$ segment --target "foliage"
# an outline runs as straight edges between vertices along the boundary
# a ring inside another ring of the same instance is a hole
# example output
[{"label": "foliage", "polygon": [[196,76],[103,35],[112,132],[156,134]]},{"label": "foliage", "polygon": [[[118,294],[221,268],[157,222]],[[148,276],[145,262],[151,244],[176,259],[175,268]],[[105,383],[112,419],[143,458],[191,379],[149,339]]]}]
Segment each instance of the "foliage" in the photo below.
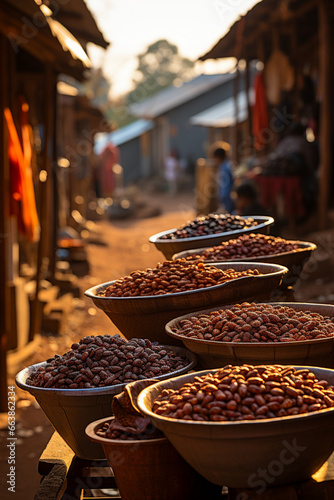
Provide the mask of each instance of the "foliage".
[{"label": "foliage", "polygon": [[167,87],[173,85],[181,84],[183,80],[189,80],[194,74],[194,62],[180,55],[177,46],[165,40],[159,40],[149,46],[146,52],[138,56],[138,65],[133,82],[135,86],[134,90],[128,94],[127,101],[129,105],[141,101]]}]

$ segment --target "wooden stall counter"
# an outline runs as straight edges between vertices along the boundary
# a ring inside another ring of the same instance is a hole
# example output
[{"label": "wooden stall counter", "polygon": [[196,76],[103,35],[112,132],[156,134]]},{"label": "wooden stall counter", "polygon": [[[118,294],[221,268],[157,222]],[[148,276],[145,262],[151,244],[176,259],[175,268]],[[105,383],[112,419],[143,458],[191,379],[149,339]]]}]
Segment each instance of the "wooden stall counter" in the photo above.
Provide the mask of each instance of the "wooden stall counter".
[{"label": "wooden stall counter", "polygon": [[[121,499],[112,470],[106,460],[98,461],[85,460],[77,457],[60,436],[55,431],[39,460],[38,471],[42,477],[41,484],[33,500],[67,500],[110,499]],[[213,499],[209,494],[210,500],[324,500],[334,499],[334,452],[329,459],[317,473],[309,480],[301,483],[273,488],[268,487],[259,493],[253,489],[224,489],[219,498]],[[193,500],[207,500],[207,497]]]}]

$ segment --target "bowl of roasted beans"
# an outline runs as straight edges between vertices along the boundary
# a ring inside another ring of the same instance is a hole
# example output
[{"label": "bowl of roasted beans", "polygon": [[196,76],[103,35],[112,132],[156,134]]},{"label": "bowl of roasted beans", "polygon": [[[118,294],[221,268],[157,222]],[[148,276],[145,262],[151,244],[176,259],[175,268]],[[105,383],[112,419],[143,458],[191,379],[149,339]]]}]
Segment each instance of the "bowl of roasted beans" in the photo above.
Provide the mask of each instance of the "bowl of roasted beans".
[{"label": "bowl of roasted beans", "polygon": [[139,394],[138,405],[142,412],[149,417],[155,426],[163,432],[183,458],[208,480],[214,483],[234,488],[260,488],[299,482],[310,478],[324,463],[334,450],[334,370],[304,366],[278,365],[258,365],[245,364],[240,366],[227,365],[220,369],[197,372],[152,385]]},{"label": "bowl of roasted beans", "polygon": [[221,242],[221,244],[207,248],[198,248],[178,253],[173,256],[173,261],[184,257],[188,260],[194,260],[201,259],[208,263],[231,261],[260,262],[284,265],[290,270],[283,278],[283,286],[293,286],[298,279],[304,266],[310,258],[312,253],[317,247],[314,243],[295,240],[287,240],[283,238],[258,233],[242,234],[236,238]]},{"label": "bowl of roasted beans", "polygon": [[244,217],[236,215],[226,214],[210,214],[196,217],[195,219],[186,223],[178,228],[170,229],[151,236],[148,240],[155,245],[158,250],[162,252],[167,259],[171,259],[174,254],[191,249],[207,247],[218,244],[231,238],[235,238],[242,234],[262,232],[263,233],[269,233],[270,227],[274,222],[273,217],[259,216],[254,216]]},{"label": "bowl of roasted beans", "polygon": [[166,325],[166,333],[177,340],[182,340],[185,347],[196,353],[203,368],[218,367],[228,363],[239,364],[250,362],[254,364],[271,363],[306,364],[312,366],[334,368],[334,306],[323,304],[295,303],[248,303],[244,303],[214,308],[176,318]]},{"label": "bowl of roasted beans", "polygon": [[82,458],[97,459],[105,458],[101,444],[91,442],[85,434],[85,428],[90,422],[110,415],[113,396],[122,392],[126,384],[138,380],[153,378],[164,379],[186,373],[196,365],[196,355],[182,348],[161,345],[146,338],[133,338],[130,342],[118,335],[88,336],[73,344],[70,350],[62,355],[56,355],[44,362],[30,366],[19,372],[16,377],[16,385],[32,394],[53,426],[77,455]]},{"label": "bowl of roasted beans", "polygon": [[180,341],[168,337],[165,332],[165,324],[171,319],[193,311],[198,311],[206,307],[231,303],[261,294],[267,294],[269,299],[270,294],[279,287],[283,275],[287,272],[287,268],[273,264],[251,263],[238,262],[232,266],[227,263],[220,263],[215,266],[201,262],[189,262],[184,259],[173,261],[166,261],[144,271],[135,271],[123,278],[96,286],[84,293],[91,298],[96,306],[104,311],[126,338],[142,336],[161,342],[167,341],[182,345]]}]

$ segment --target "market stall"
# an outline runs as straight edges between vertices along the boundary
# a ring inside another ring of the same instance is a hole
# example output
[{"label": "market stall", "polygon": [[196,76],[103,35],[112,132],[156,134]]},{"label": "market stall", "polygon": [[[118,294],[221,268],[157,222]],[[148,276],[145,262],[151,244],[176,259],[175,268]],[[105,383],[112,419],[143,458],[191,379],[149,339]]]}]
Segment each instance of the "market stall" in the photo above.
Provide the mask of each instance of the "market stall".
[{"label": "market stall", "polygon": [[[247,146],[248,151],[253,151],[252,155],[263,160],[263,155],[275,150],[277,143],[293,123],[301,123],[307,131],[306,139],[319,149],[320,159],[315,160],[312,170],[308,172],[308,165],[304,164],[297,180],[292,178],[290,173],[286,177],[284,186],[278,189],[285,199],[285,185],[290,191],[295,189],[305,198],[311,195],[312,203],[311,212],[315,213],[317,200],[320,228],[326,227],[328,210],[331,198],[332,154],[333,135],[331,121],[333,106],[331,94],[332,71],[329,56],[333,42],[330,25],[333,14],[332,4],[328,0],[302,2],[298,0],[277,2],[270,0],[264,0],[257,4],[234,24],[226,35],[207,53],[200,58],[202,60],[233,57],[248,69],[253,61],[260,61],[261,68],[253,81],[248,78],[247,89],[253,88],[254,101],[248,113],[249,134],[243,144]],[[273,179],[259,179],[264,192]],[[235,95],[235,117],[239,114],[238,89]],[[308,208],[309,199],[303,202],[305,212]],[[297,206],[297,212],[301,213],[304,208]],[[310,195],[310,187],[314,191]],[[267,194],[263,194],[265,202]],[[236,135],[238,128],[235,124]],[[271,207],[267,202],[267,209]]]},{"label": "market stall", "polygon": [[[58,159],[57,120],[58,105],[57,88],[58,74],[64,73],[78,80],[83,80],[83,73],[91,64],[83,47],[91,36],[98,45],[106,47],[107,43],[98,29],[85,4],[81,1],[51,8],[41,2],[25,1],[3,1],[0,8],[1,76],[0,110],[3,117],[0,136],[2,156],[1,161],[1,214],[0,221],[1,233],[0,258],[2,271],[0,283],[1,289],[1,384],[0,396],[2,409],[7,408],[6,369],[6,352],[10,349],[20,349],[33,340],[35,333],[40,331],[42,307],[40,282],[44,278],[53,279],[55,272],[58,222],[58,197],[56,164]],[[73,21],[73,14],[76,19],[85,18],[86,29],[82,31],[77,21]],[[24,287],[29,280],[33,282],[28,294]],[[26,264],[24,274],[20,267],[21,262]],[[62,25],[57,16],[62,16]],[[68,30],[70,24],[73,33]]]},{"label": "market stall", "polygon": [[[103,494],[108,498],[166,500],[234,499],[241,495],[257,498],[260,484],[248,478],[265,469],[270,479],[261,482],[261,496],[266,499],[279,498],[284,493],[299,500],[314,500],[333,492],[334,482],[332,467],[334,444],[334,321],[333,306],[287,302],[286,290],[294,286],[303,267],[316,247],[312,243],[275,237],[262,233],[273,223],[273,219],[216,214],[199,217],[182,226],[155,234],[150,241],[165,253],[185,242],[191,246],[185,252],[145,270],[137,270],[122,278],[96,286],[85,292],[119,329],[122,335],[90,335],[73,344],[68,352],[22,370],[16,377],[17,385],[34,395],[56,431],[40,459],[39,469],[44,479],[37,496],[85,498],[89,495]],[[293,452],[296,439],[299,447],[293,459],[280,462],[280,457]]]}]

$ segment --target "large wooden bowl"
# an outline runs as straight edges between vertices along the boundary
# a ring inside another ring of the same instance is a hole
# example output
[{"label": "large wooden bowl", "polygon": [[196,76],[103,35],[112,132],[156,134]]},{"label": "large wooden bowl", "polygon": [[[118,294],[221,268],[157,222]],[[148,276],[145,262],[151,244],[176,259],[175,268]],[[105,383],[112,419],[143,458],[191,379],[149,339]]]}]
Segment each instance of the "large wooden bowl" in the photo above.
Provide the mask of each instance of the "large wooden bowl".
[{"label": "large wooden bowl", "polygon": [[[189,317],[208,313],[218,308],[212,308],[206,310],[176,318],[166,325],[166,333],[174,339],[183,342],[184,346],[198,355],[199,361],[202,368],[217,368],[229,364],[238,365],[246,363],[257,364],[306,364],[309,366],[316,366],[334,368],[334,337],[319,339],[281,343],[267,342],[260,343],[238,342],[239,343],[204,340],[188,337],[173,332],[172,328],[179,327],[180,321]],[[297,311],[309,311],[321,314],[325,316],[334,317],[334,305],[299,303],[273,303],[269,305],[281,305],[293,308]],[[224,309],[229,306],[225,306],[218,309]]]},{"label": "large wooden bowl", "polygon": [[[232,264],[237,261],[250,262],[261,262],[282,265],[288,268],[289,271],[283,278],[281,287],[285,288],[294,285],[298,279],[304,266],[311,256],[312,252],[318,247],[314,243],[301,241],[294,241],[299,247],[297,251],[293,251],[270,255],[257,257],[239,258],[218,261],[221,262],[228,262]],[[200,254],[211,247],[206,247],[179,252],[172,257],[173,260],[184,258],[193,255]],[[211,263],[214,265],[219,262],[216,260],[206,260],[206,263]]]},{"label": "large wooden bowl", "polygon": [[[161,430],[184,459],[202,475],[211,482],[233,488],[255,488],[267,484],[261,475],[261,470],[270,477],[270,486],[281,485],[300,482],[309,478],[321,467],[334,450],[334,408],[300,415],[251,421],[201,422],[173,419],[153,413],[152,408],[154,401],[164,389],[177,389],[186,383],[192,382],[196,376],[202,376],[215,370],[210,370],[190,374],[150,386],[139,394],[138,405],[141,411],[151,419],[155,426]],[[320,379],[326,380],[334,386],[334,371],[320,368],[306,367]],[[295,368],[305,368],[303,365]]]},{"label": "large wooden bowl", "polygon": [[[104,311],[111,320],[126,338],[141,337],[165,343],[172,342],[165,332],[165,324],[171,319],[184,314],[201,310],[207,307],[234,303],[254,297],[258,294],[265,294],[269,297],[280,285],[283,275],[288,271],[286,267],[270,264],[237,262],[233,266],[234,270],[241,271],[249,269],[258,269],[262,275],[244,277],[207,288],[178,293],[155,296],[121,297],[104,297],[97,295],[106,289],[113,281],[96,286],[86,291],[85,295],[91,298],[96,306]],[[231,263],[221,263],[214,266],[220,269],[231,269]],[[174,339],[174,345],[183,345],[179,340]]]},{"label": "large wooden bowl", "polygon": [[253,218],[258,224],[258,225],[243,229],[196,237],[175,239],[173,240],[161,239],[161,237],[177,230],[176,228],[161,232],[151,236],[148,240],[155,245],[158,250],[162,252],[167,259],[171,259],[174,254],[191,249],[215,246],[222,242],[239,236],[244,234],[255,233],[264,233],[269,234],[270,226],[274,223],[274,219],[272,217],[262,216],[251,216],[242,218]]},{"label": "large wooden bowl", "polygon": [[[19,372],[16,376],[16,384],[22,389],[32,394],[55,429],[75,453],[79,457],[84,459],[99,460],[104,459],[104,453],[101,445],[90,441],[85,434],[85,429],[88,424],[97,419],[110,416],[111,412],[111,405],[114,395],[121,393],[127,384],[120,384],[112,386],[82,389],[64,389],[35,387],[27,384],[26,381],[30,374],[46,362],[32,365]],[[186,356],[189,362],[186,367],[157,377],[162,380],[188,372],[196,366],[197,359],[195,355],[183,348],[165,346],[165,348]]]}]

